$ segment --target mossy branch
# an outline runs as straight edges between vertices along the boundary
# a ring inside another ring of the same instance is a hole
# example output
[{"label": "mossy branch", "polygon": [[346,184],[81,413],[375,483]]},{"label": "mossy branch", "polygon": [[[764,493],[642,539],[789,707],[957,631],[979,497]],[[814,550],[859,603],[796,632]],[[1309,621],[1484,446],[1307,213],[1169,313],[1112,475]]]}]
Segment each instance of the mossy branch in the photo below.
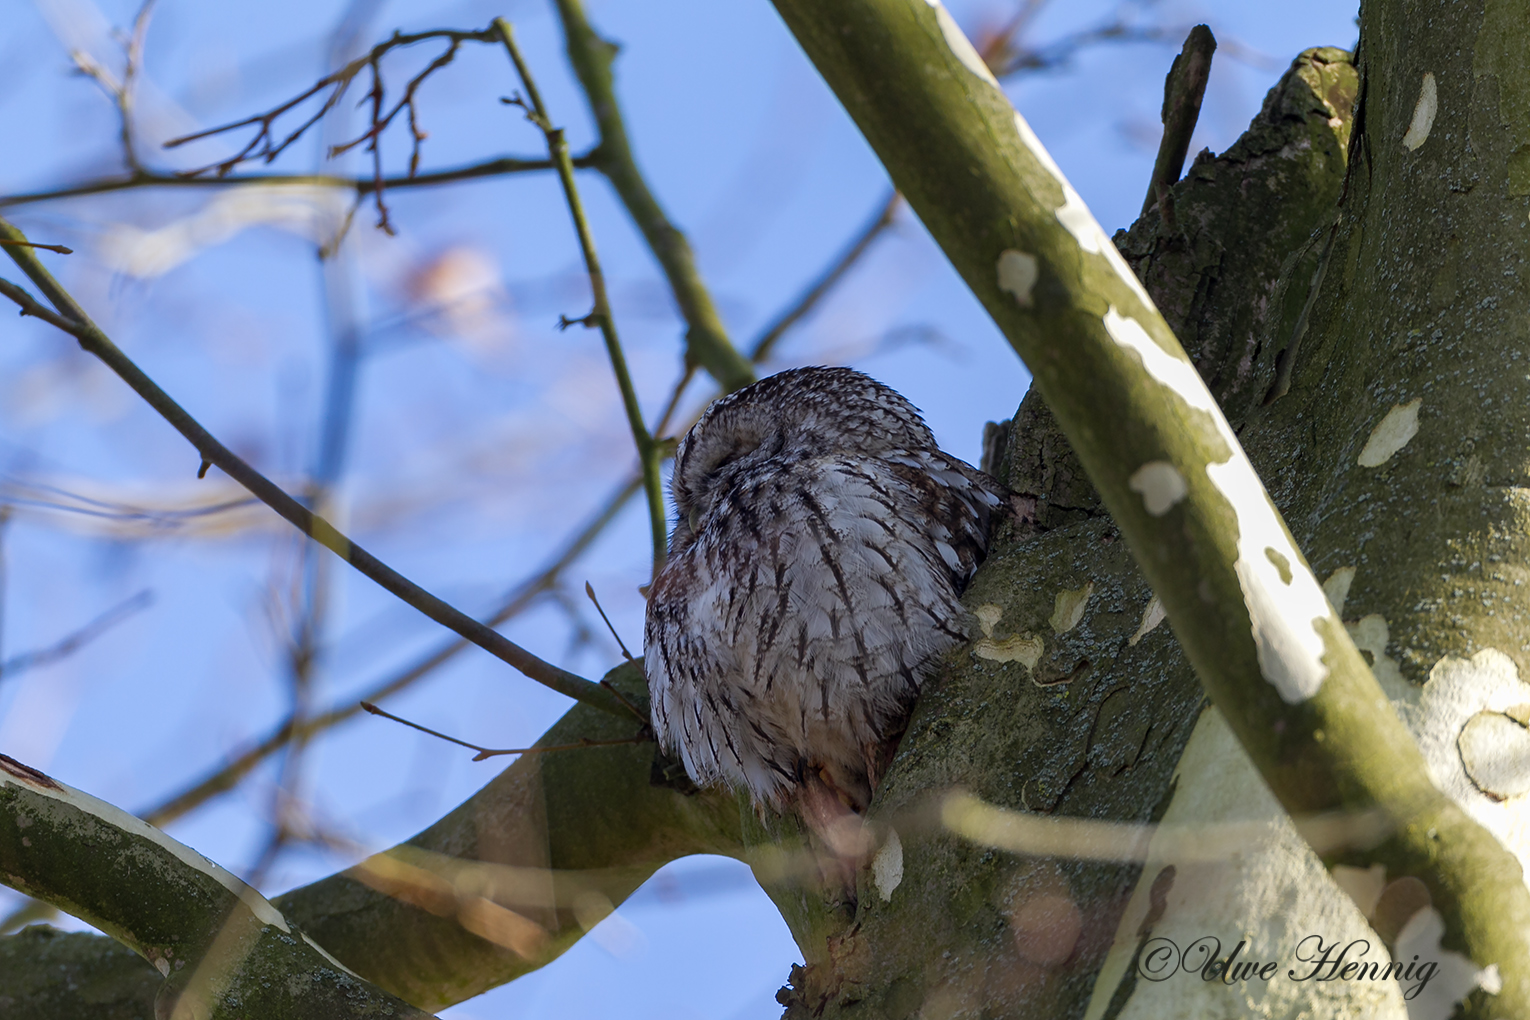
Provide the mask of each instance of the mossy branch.
[{"label": "mossy branch", "polygon": [[163,975],[151,1006],[157,1016],[227,1018],[258,1016],[272,1020],[337,1020],[387,1015],[403,1019],[428,1016],[341,967],[256,891],[231,874],[133,816],[9,758],[0,755],[0,874],[11,888],[53,904],[107,932],[140,955]]}]

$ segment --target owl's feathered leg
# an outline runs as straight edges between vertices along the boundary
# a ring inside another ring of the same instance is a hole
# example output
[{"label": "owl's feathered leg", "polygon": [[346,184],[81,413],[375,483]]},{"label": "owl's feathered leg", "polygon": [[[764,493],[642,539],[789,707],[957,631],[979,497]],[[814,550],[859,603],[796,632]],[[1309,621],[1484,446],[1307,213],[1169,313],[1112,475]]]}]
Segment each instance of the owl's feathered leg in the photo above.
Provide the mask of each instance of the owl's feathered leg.
[{"label": "owl's feathered leg", "polygon": [[859,808],[863,810],[870,790],[843,790],[826,769],[806,766],[795,792],[793,807],[810,832],[810,840],[824,885],[840,894],[847,903],[854,903],[857,874],[869,861],[875,846],[871,833],[864,826]]}]

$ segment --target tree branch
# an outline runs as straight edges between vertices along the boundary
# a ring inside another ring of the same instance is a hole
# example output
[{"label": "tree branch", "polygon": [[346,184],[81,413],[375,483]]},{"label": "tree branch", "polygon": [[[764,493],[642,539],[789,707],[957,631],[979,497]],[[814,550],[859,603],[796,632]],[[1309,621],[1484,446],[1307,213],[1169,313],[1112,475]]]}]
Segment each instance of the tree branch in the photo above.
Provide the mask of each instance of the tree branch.
[{"label": "tree branch", "polygon": [[[472,645],[463,638],[448,642],[404,670],[371,687],[356,700],[347,699],[345,703],[300,721],[291,714],[260,740],[233,755],[228,762],[200,780],[139,814],[148,822],[162,827],[216,796],[234,788],[250,771],[296,736],[308,739],[362,713],[358,701],[380,701],[403,691]],[[487,626],[498,626],[520,614],[540,596],[554,587],[563,570],[579,558],[640,489],[640,479],[633,479],[620,488],[606,504],[541,572],[516,587],[498,609],[484,621]]]},{"label": "tree branch", "polygon": [[[309,186],[318,185],[352,189],[360,196],[370,195],[380,186],[375,177],[358,178],[324,174],[232,174],[222,177],[185,177],[174,174],[147,171],[125,177],[106,178],[58,189],[0,197],[0,208],[147,187],[202,187],[225,188],[251,184]],[[456,168],[405,176],[384,177],[380,183],[386,189],[425,187],[496,176],[554,169],[552,161],[501,157]],[[580,170],[594,166],[594,157],[588,153],[573,157],[573,165]]]},{"label": "tree branch", "polygon": [[276,1020],[330,1020],[386,1014],[419,1019],[428,1015],[354,976],[296,928],[260,894],[218,866],[131,815],[0,754],[0,877],[13,888],[59,907],[109,933],[148,961],[166,978],[155,999],[154,1012],[160,1016],[229,1018],[253,1015]]},{"label": "tree branch", "polygon": [[869,219],[861,231],[845,245],[841,253],[799,296],[766,327],[750,347],[749,356],[753,363],[758,364],[767,361],[780,338],[805,317],[832,291],[882,234],[895,223],[900,197],[894,190],[880,203],[877,213]]},{"label": "tree branch", "polygon": [[684,234],[671,223],[636,166],[614,84],[612,66],[618,47],[598,35],[586,17],[581,0],[558,0],[557,7],[564,34],[567,54],[586,97],[601,138],[592,153],[595,167],[607,177],[666,275],[687,326],[686,358],[711,374],[727,393],[754,380],[753,365],[734,347],[696,267],[694,255]]},{"label": "tree branch", "polygon": [[1161,117],[1164,129],[1142,212],[1144,216],[1154,204],[1158,204],[1165,227],[1172,231],[1175,227],[1169,188],[1179,180],[1197,122],[1217,42],[1206,25],[1197,25],[1188,35],[1181,52],[1174,60],[1166,77],[1164,98]]},{"label": "tree branch", "polygon": [[[222,445],[161,389],[99,329],[39,261],[29,247],[9,246],[4,249],[69,323],[64,328],[78,339],[83,349],[99,358],[187,439],[202,457],[202,472],[214,464],[314,540],[323,545],[395,596],[551,689],[625,717],[627,709],[607,691],[581,677],[547,663],[403,577],[343,535]],[[0,217],[0,238],[25,241],[24,234]]]},{"label": "tree branch", "polygon": [[652,573],[656,576],[667,558],[667,520],[660,470],[663,449],[646,427],[622,349],[606,291],[604,275],[574,177],[573,168],[562,129],[554,127],[513,34],[513,27],[502,17],[493,21],[526,92],[527,99],[508,101],[523,107],[532,123],[541,130],[558,173],[583,256],[592,291],[593,309],[580,323],[599,327],[616,377],[638,456],[649,513],[652,548]]}]

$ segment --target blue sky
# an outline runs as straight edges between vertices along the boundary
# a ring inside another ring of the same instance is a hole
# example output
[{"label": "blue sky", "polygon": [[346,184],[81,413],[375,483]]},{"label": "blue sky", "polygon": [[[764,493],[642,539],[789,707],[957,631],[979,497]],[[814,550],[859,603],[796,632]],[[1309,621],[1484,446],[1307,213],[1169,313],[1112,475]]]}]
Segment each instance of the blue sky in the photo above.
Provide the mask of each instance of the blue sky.
[{"label": "blue sky", "polygon": [[[209,189],[156,189],[20,206],[6,213],[34,237],[77,249],[47,261],[116,340],[223,440],[286,485],[314,465],[327,369],[327,315],[353,322],[365,345],[337,515],[364,546],[469,612],[480,612],[541,562],[623,477],[632,456],[598,335],[553,328],[558,314],[581,315],[588,299],[566,213],[551,177],[527,175],[392,195],[393,238],[374,230],[371,208],[358,209],[344,256],[325,283],[314,253],[346,211],[331,193],[237,196]],[[188,520],[101,515],[102,504],[171,509],[238,495],[224,480],[195,481],[196,455],[117,382],[46,325],[0,316],[0,501],[14,508],[4,529],[0,659],[47,646],[141,590],[154,601],[60,663],[0,680],[0,750],[132,811],[154,804],[275,723],[287,704],[284,642],[298,555],[286,526],[258,509]],[[591,20],[624,47],[616,71],[637,155],[661,201],[691,239],[730,331],[747,342],[835,253],[882,200],[886,176],[764,0],[591,0]],[[1099,44],[1054,73],[1014,79],[1009,93],[1108,231],[1128,224],[1140,206],[1156,144],[1163,75],[1186,27],[1207,20],[1221,41],[1193,151],[1231,145],[1289,59],[1306,46],[1354,43],[1354,2],[1161,2],[1127,9],[1139,24],[1172,27],[1173,43]],[[448,1011],[450,1017],[776,1017],[775,993],[798,954],[782,922],[742,866],[714,858],[675,863],[572,952],[533,976]],[[775,367],[843,360],[876,375],[920,405],[945,448],[976,461],[983,422],[1010,415],[1028,376],[914,219],[906,214],[828,303],[782,344]],[[160,151],[161,140],[250,114],[303,90],[319,73],[344,2],[197,3],[161,0],[149,28],[136,122],[145,163],[175,169],[222,157],[226,142]],[[137,2],[0,0],[0,120],[8,138],[0,195],[37,190],[121,171],[117,119],[96,83],[72,71],[72,48],[121,73],[114,28],[131,24]],[[322,824],[357,847],[379,850],[415,832],[480,787],[499,767],[383,721],[361,719],[315,746],[304,790]],[[602,180],[580,177],[639,391],[651,416],[677,374],[680,328],[656,268]],[[529,743],[566,708],[564,700],[472,652],[387,706],[416,720],[489,745]],[[496,100],[514,89],[500,53],[471,48],[422,90],[425,170],[506,154],[536,155],[540,136]],[[338,704],[440,641],[439,630],[362,579],[336,574],[316,697]],[[593,136],[546,2],[375,4],[361,38],[374,42],[398,28],[481,27],[498,14],[514,20],[552,111],[579,152]],[[573,594],[589,579],[629,645],[640,639],[646,524],[634,506],[568,575]],[[264,769],[246,787],[169,826],[171,833],[237,872],[249,867],[263,841],[275,770]],[[587,676],[609,669],[618,656],[575,597],[573,612],[549,600],[505,629],[514,641]],[[1031,27],[1037,43],[1095,24],[1116,6],[1092,0],[1053,0]],[[264,888],[275,893],[345,866],[346,852],[300,848],[279,859]],[[1013,5],[979,0],[948,5],[970,35],[1003,21]],[[304,140],[275,169],[304,173],[318,166],[318,145]],[[395,139],[384,147],[390,169],[402,169],[408,153]]]}]

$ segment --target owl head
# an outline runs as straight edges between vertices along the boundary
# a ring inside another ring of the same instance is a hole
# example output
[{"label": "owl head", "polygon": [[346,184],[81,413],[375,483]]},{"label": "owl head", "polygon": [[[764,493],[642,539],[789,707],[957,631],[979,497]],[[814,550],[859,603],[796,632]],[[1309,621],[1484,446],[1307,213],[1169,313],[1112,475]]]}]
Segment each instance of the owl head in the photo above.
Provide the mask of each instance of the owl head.
[{"label": "owl head", "polygon": [[894,451],[935,450],[937,443],[914,405],[894,390],[853,369],[836,367],[805,367],[772,375],[713,402],[682,439],[675,456],[672,491],[679,517],[671,545],[673,551],[686,547],[709,509],[742,478],[756,478],[804,459],[840,454],[876,455]]}]

